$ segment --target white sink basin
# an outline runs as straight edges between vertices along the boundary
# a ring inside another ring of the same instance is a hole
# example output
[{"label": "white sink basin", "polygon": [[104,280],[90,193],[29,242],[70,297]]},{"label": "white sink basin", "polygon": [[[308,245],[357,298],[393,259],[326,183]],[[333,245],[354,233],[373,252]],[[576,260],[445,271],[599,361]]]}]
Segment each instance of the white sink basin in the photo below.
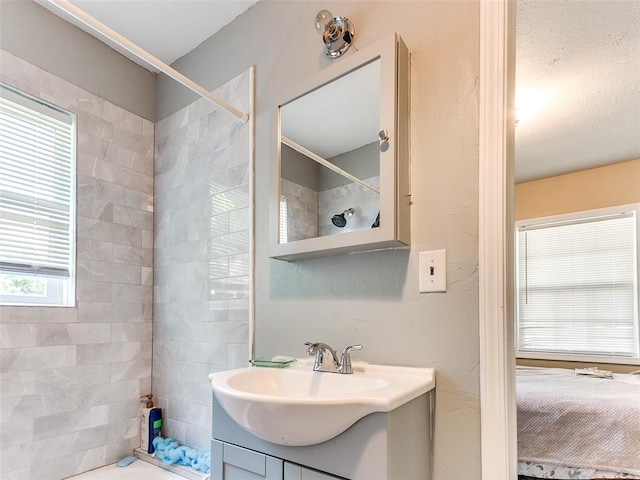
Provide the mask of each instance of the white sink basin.
[{"label": "white sink basin", "polygon": [[209,375],[214,393],[218,401],[230,417],[243,428],[261,439],[281,445],[298,446],[317,444],[337,436],[363,417],[373,412],[388,412],[436,387],[434,369],[372,365],[353,362],[354,374],[345,374],[312,372],[311,366],[302,361],[291,367],[283,369],[252,367],[220,372]]}]

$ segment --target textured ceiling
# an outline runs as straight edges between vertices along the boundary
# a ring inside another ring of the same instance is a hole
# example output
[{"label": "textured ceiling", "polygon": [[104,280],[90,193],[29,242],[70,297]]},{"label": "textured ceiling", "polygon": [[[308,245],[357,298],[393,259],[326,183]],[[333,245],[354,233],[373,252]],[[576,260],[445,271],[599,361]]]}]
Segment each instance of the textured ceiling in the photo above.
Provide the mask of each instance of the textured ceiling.
[{"label": "textured ceiling", "polygon": [[516,109],[520,103],[520,94],[534,92],[534,103],[539,109],[528,118],[525,111],[516,128],[516,181],[520,182],[633,159],[640,158],[640,0],[546,0],[519,0],[517,9],[516,80]]}]

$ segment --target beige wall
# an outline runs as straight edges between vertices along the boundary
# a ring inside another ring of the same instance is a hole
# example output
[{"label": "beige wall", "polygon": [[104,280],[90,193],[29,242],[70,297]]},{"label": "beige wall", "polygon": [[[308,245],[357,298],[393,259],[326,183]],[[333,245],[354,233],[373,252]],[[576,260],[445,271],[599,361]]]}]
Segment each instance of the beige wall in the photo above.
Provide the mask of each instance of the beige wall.
[{"label": "beige wall", "polygon": [[515,185],[515,220],[541,217],[579,211],[640,202],[640,159],[610,165],[519,184]]}]

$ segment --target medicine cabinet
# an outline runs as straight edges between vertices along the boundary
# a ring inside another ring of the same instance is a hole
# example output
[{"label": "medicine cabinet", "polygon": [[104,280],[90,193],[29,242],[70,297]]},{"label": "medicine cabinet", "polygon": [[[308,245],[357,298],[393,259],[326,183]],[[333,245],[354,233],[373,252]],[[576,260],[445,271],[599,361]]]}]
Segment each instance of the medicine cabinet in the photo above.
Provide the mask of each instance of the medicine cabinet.
[{"label": "medicine cabinet", "polygon": [[270,257],[289,261],[313,257],[408,246],[410,242],[409,102],[410,80],[408,49],[400,37],[394,34],[353,54],[341,58],[325,70],[287,93],[277,109],[277,173],[270,200]]}]

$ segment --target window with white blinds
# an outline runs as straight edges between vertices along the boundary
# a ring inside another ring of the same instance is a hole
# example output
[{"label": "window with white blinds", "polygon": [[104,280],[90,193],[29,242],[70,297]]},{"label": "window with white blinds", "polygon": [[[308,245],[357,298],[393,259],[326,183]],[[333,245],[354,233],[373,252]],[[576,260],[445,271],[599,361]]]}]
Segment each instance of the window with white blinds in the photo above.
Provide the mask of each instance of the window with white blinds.
[{"label": "window with white blinds", "polygon": [[[0,93],[0,280],[0,302],[9,303],[45,303],[40,297],[57,297],[51,303],[67,304],[73,295],[75,199],[75,116],[58,108],[1,84]],[[45,287],[23,291],[10,285],[34,281],[57,280],[57,284],[49,281]],[[62,290],[67,292],[66,298],[60,298]]]},{"label": "window with white blinds", "polygon": [[619,208],[584,212],[576,214],[516,223],[517,281],[517,348],[520,357],[535,356],[530,354],[613,357],[639,358],[638,322],[637,243],[637,224],[638,204]]}]

